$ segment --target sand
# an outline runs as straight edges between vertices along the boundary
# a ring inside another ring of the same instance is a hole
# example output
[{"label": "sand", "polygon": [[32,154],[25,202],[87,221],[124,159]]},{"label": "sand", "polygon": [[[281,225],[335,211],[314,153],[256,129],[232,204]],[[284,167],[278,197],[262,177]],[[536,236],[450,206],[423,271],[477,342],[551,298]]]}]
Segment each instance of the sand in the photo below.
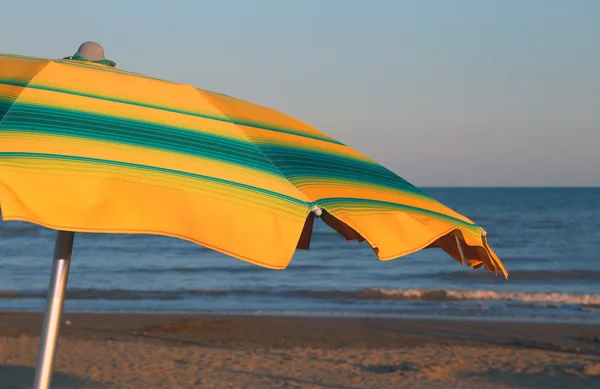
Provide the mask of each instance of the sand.
[{"label": "sand", "polygon": [[[600,325],[584,325],[425,320],[349,319],[121,314],[65,314],[56,362],[53,388],[261,388],[501,388],[600,388]],[[39,344],[41,314],[0,312],[0,389],[30,388]]]}]

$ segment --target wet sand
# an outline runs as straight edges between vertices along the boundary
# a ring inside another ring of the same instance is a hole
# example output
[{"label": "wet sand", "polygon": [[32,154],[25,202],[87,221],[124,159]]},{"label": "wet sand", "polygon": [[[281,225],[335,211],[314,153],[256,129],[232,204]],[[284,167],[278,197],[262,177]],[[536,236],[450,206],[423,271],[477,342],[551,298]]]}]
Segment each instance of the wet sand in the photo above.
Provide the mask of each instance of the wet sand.
[{"label": "wet sand", "polygon": [[[455,320],[348,319],[134,314],[71,314],[64,315],[55,368],[53,388],[247,388],[251,389],[286,388],[559,388],[600,388],[600,326],[594,325],[482,322]],[[42,317],[39,313],[1,312],[0,317],[0,389],[30,388],[37,354]]]}]

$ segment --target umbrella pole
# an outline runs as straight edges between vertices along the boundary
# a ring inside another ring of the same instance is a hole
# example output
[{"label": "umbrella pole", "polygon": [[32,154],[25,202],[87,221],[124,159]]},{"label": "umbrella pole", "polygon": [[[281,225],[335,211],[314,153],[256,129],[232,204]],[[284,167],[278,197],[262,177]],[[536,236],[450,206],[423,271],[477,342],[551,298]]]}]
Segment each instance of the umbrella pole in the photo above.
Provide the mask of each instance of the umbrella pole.
[{"label": "umbrella pole", "polygon": [[57,231],[51,276],[47,296],[47,302],[41,336],[39,352],[34,383],[34,389],[49,389],[51,383],[54,360],[66,288],[74,238],[74,232]]}]

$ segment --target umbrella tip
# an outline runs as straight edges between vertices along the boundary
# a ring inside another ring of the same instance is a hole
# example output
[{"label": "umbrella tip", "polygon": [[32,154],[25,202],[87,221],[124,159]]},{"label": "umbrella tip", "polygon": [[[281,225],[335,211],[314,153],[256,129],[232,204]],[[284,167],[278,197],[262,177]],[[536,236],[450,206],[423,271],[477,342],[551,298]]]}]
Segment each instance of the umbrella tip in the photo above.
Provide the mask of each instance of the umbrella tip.
[{"label": "umbrella tip", "polygon": [[95,42],[91,41],[86,41],[80,45],[77,51],[73,56],[79,56],[91,61],[99,61],[106,60],[103,47],[99,44]]}]

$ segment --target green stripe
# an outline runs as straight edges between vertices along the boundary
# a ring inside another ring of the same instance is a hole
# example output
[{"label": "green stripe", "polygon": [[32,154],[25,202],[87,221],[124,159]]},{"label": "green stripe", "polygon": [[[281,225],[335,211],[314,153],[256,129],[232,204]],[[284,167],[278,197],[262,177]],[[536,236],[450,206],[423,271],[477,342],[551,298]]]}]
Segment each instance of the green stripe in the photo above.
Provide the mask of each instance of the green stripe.
[{"label": "green stripe", "polygon": [[0,152],[0,159],[26,158],[39,159],[52,159],[73,162],[98,164],[143,170],[153,172],[167,174],[185,178],[205,181],[246,190],[275,198],[308,208],[312,206],[312,204],[286,195],[260,188],[236,182],[213,177],[187,172],[171,169],[154,166],[102,159],[54,154],[19,152]]},{"label": "green stripe", "polygon": [[0,123],[1,123],[4,117],[9,110],[12,104],[5,101],[7,100],[4,99],[0,99]]},{"label": "green stripe", "polygon": [[426,196],[422,191],[378,163],[356,159],[350,156],[328,153],[323,151],[305,148],[259,144],[260,149],[287,178],[300,188],[304,184],[310,184],[312,177],[322,180],[327,179],[333,181],[338,179],[371,184],[377,186]]},{"label": "green stripe", "polygon": [[280,176],[280,174],[272,164],[252,143],[197,131],[187,130],[171,126],[78,111],[42,106],[17,103],[0,124],[0,132],[32,133],[65,136],[123,144],[172,152],[217,160],[242,166]]},{"label": "green stripe", "polygon": [[482,228],[478,225],[473,223],[469,223],[445,214],[417,207],[391,202],[376,200],[357,198],[322,198],[315,203],[328,211],[333,212],[341,210],[346,211],[366,212],[379,211],[402,211],[420,213],[431,217],[443,219],[451,223],[458,224],[471,229],[477,229]]},{"label": "green stripe", "polygon": [[135,106],[182,114],[222,122],[251,127],[259,129],[289,134],[336,144],[342,144],[336,140],[328,137],[302,133],[295,130],[261,124],[255,122],[239,120],[233,120],[228,117],[222,117],[183,110],[165,107],[151,104],[147,104],[124,99],[112,98],[104,96],[74,91],[46,86],[31,84],[27,86],[26,82],[12,79],[0,79],[0,84],[21,87],[27,87],[33,89],[49,91],[102,100],[107,101],[127,104]]}]

